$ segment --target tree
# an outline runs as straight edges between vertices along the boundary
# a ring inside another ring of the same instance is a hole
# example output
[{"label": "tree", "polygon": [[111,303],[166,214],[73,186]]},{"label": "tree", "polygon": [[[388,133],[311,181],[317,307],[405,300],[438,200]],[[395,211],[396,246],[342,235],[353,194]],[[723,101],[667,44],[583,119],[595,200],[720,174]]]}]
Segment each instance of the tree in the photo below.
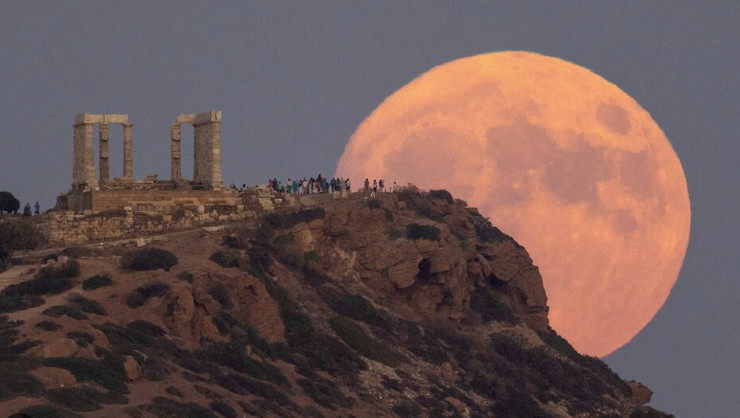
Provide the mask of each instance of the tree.
[{"label": "tree", "polygon": [[4,271],[8,266],[15,250],[31,250],[37,247],[40,243],[42,238],[40,234],[30,222],[20,221],[8,221],[6,222],[0,222],[0,272]]},{"label": "tree", "polygon": [[0,215],[2,215],[2,212],[14,213],[17,212],[20,207],[20,203],[10,192],[4,191],[0,191]]}]

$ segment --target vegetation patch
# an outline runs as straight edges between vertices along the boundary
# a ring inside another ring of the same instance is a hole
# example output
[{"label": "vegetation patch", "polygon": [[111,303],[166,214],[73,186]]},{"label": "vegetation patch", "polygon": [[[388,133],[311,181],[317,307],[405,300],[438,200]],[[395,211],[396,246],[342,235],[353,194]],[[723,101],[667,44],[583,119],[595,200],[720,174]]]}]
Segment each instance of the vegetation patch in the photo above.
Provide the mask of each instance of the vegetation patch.
[{"label": "vegetation patch", "polygon": [[386,318],[379,313],[369,301],[360,295],[351,294],[343,291],[341,294],[333,297],[327,296],[327,302],[330,308],[335,312],[340,315],[347,317],[389,330],[390,325]]},{"label": "vegetation patch", "polygon": [[102,316],[106,316],[107,312],[103,306],[98,302],[94,300],[86,298],[78,294],[74,294],[69,297],[68,301],[78,307],[82,311],[86,313],[98,315]]},{"label": "vegetation patch", "polygon": [[399,229],[394,227],[390,227],[389,229],[388,227],[387,233],[388,237],[392,240],[396,240],[402,237],[404,232]]},{"label": "vegetation patch", "polygon": [[301,378],[297,381],[307,395],[317,403],[322,406],[329,409],[336,410],[336,405],[346,408],[350,408],[354,402],[353,398],[346,397],[338,387],[332,382],[317,375],[315,375],[308,379]]},{"label": "vegetation patch", "polygon": [[470,307],[481,315],[481,319],[485,322],[496,321],[512,324],[518,324],[519,320],[509,306],[499,300],[486,288],[477,288],[471,295]]},{"label": "vegetation patch", "polygon": [[34,326],[43,330],[48,331],[54,331],[60,329],[62,326],[52,321],[44,320],[43,320],[39,322]]},{"label": "vegetation patch", "polygon": [[119,357],[108,354],[99,360],[75,357],[62,357],[48,358],[43,361],[43,365],[50,367],[55,367],[67,369],[73,374],[78,381],[82,382],[91,381],[96,383],[102,387],[115,392],[126,394],[128,393],[126,373],[123,367],[123,360]]},{"label": "vegetation patch", "polygon": [[238,267],[239,265],[240,255],[233,251],[224,251],[220,250],[215,252],[211,255],[209,259],[222,267],[229,268]]},{"label": "vegetation patch", "polygon": [[301,210],[296,212],[281,214],[273,212],[265,216],[264,221],[271,226],[277,229],[281,229],[290,228],[300,223],[306,222],[307,223],[319,219],[323,219],[325,216],[325,210],[321,207],[316,207]]},{"label": "vegetation patch", "polygon": [[349,346],[362,355],[372,360],[378,361],[391,367],[396,367],[406,360],[403,356],[385,347],[369,336],[365,332],[362,328],[353,321],[347,318],[338,316],[330,318],[329,323],[332,328],[343,341]]},{"label": "vegetation patch", "polygon": [[421,225],[416,223],[412,223],[407,226],[406,233],[407,238],[416,240],[417,239],[424,239],[432,241],[439,241],[440,239],[439,235],[441,231],[436,227],[432,225]]},{"label": "vegetation patch", "polygon": [[145,248],[129,252],[123,255],[120,262],[121,268],[128,270],[139,271],[147,271],[159,269],[163,269],[167,271],[172,267],[178,263],[177,257],[167,250],[155,248]]},{"label": "vegetation patch", "polygon": [[94,342],[94,338],[90,333],[75,331],[67,333],[67,338],[74,340],[77,344],[77,345],[81,347],[85,347]]},{"label": "vegetation patch", "polygon": [[126,300],[127,306],[131,308],[137,308],[143,305],[145,302],[154,297],[164,296],[169,291],[169,284],[157,280],[143,286],[139,287],[127,295]]},{"label": "vegetation patch", "polygon": [[36,405],[28,407],[21,410],[20,413],[25,414],[30,417],[37,418],[82,418],[82,416],[80,415],[58,407],[49,405]]},{"label": "vegetation patch", "polygon": [[107,275],[97,275],[90,277],[86,279],[82,282],[82,286],[83,290],[87,290],[88,291],[97,289],[103,287],[111,286],[113,283],[112,279]]},{"label": "vegetation patch", "polygon": [[229,289],[221,282],[214,282],[209,286],[208,291],[209,295],[221,305],[225,309],[230,309],[233,305],[231,298]]},{"label": "vegetation patch", "polygon": [[159,418],[181,417],[196,418],[220,418],[207,408],[192,402],[184,403],[168,398],[158,396],[153,399],[153,404],[140,405],[139,409],[150,413]]},{"label": "vegetation patch", "polygon": [[102,404],[128,404],[128,398],[120,393],[112,392],[103,393],[91,388],[79,387],[70,387],[68,388],[56,388],[47,390],[45,394],[46,398],[51,402],[70,409],[74,411],[93,411],[102,409]]},{"label": "vegetation patch", "polygon": [[451,205],[455,203],[455,201],[452,196],[450,192],[444,189],[439,189],[441,190],[431,190],[429,191],[429,195],[433,198],[439,199],[444,201]]},{"label": "vegetation patch", "polygon": [[59,318],[63,316],[67,316],[73,319],[80,320],[87,320],[88,316],[78,308],[70,306],[58,305],[46,309],[41,313],[44,315]]},{"label": "vegetation patch", "polygon": [[214,401],[209,404],[210,409],[220,414],[226,418],[237,418],[238,416],[236,412],[232,407],[225,403],[220,401]]},{"label": "vegetation patch", "polygon": [[273,245],[278,246],[289,245],[294,243],[295,241],[294,233],[290,232],[289,233],[281,234],[276,237],[273,242]]},{"label": "vegetation patch", "polygon": [[251,394],[273,401],[281,405],[289,405],[293,403],[284,392],[270,384],[235,373],[229,373],[231,374],[214,376],[213,381],[220,386],[233,393],[242,395]]},{"label": "vegetation patch", "polygon": [[238,341],[231,341],[227,342],[212,342],[205,344],[204,348],[196,353],[197,357],[204,359],[211,362],[224,365],[236,371],[245,373],[257,379],[263,380],[275,383],[282,386],[289,387],[290,385],[287,379],[278,368],[269,363],[253,359],[246,354],[246,344]]},{"label": "vegetation patch", "polygon": [[33,279],[19,283],[10,285],[0,291],[0,296],[17,297],[31,295],[51,295],[63,292],[71,288],[75,285],[71,279],[79,275],[79,263],[75,260],[70,260],[58,266],[51,266],[43,267],[36,275]]},{"label": "vegetation patch", "polygon": [[512,237],[504,233],[498,228],[492,225],[489,220],[481,215],[476,211],[472,209],[467,210],[472,214],[472,220],[478,239],[484,242],[497,242],[514,241]]},{"label": "vegetation patch", "polygon": [[444,220],[439,211],[426,195],[422,194],[414,185],[410,185],[402,189],[398,194],[398,200],[406,203],[407,207],[417,213],[434,221],[443,222]]},{"label": "vegetation patch", "polygon": [[20,396],[36,397],[41,395],[44,391],[44,385],[37,379],[33,376],[29,375],[22,366],[14,362],[1,361],[0,364],[0,401],[8,400]]},{"label": "vegetation patch", "polygon": [[76,259],[83,257],[90,257],[103,255],[101,249],[82,246],[72,246],[64,249],[60,252],[60,256],[61,255],[69,257]]},{"label": "vegetation patch", "polygon": [[184,398],[185,397],[184,393],[177,388],[173,386],[169,386],[165,389],[168,394],[180,397],[180,398]]}]

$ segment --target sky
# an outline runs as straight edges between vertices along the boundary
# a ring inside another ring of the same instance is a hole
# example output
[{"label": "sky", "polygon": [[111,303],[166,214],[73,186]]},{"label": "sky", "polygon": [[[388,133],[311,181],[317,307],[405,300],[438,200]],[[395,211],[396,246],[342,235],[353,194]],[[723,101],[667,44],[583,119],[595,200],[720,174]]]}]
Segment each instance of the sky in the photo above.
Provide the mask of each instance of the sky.
[{"label": "sky", "polygon": [[[222,157],[225,184],[265,184],[266,179],[332,174],[351,134],[383,99],[428,69],[455,59],[492,51],[525,50],[561,58],[587,68],[616,84],[645,108],[666,133],[683,165],[692,205],[691,237],[683,268],[669,298],[654,320],[629,344],[604,359],[622,378],[639,380],[655,391],[651,405],[680,417],[734,417],[740,409],[740,302],[740,220],[740,163],[740,118],[740,2],[626,1],[542,1],[486,2],[413,1],[331,2],[76,1],[52,2],[0,0],[0,189],[12,192],[23,204],[39,201],[43,210],[53,207],[57,195],[70,189],[72,178],[72,127],[75,113],[126,113],[134,124],[134,177],[142,178],[151,173],[169,179],[169,127],[178,114],[223,110]],[[122,175],[122,127],[111,126],[111,175]],[[183,125],[183,176],[192,177],[192,128]]]}]

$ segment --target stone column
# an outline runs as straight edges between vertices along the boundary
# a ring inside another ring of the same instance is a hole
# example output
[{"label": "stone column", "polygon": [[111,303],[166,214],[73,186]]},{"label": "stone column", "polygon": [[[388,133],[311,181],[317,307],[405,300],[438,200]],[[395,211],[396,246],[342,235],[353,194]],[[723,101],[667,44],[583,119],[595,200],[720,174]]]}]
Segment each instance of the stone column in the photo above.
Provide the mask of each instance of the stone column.
[{"label": "stone column", "polygon": [[93,123],[83,121],[76,124],[74,128],[75,131],[73,151],[74,155],[73,166],[73,186],[78,186],[96,188],[98,185],[95,177],[94,154],[93,131]]},{"label": "stone column", "polygon": [[220,131],[221,119],[221,111],[212,111],[197,115],[193,124],[194,130],[194,176],[193,181],[197,184],[201,184],[206,188],[219,190],[223,188],[221,161]]},{"label": "stone column", "polygon": [[133,180],[133,149],[132,128],[133,124],[126,122],[122,124],[123,126],[124,145],[123,154],[123,180]]},{"label": "stone column", "polygon": [[101,183],[110,180],[109,161],[110,152],[109,151],[109,125],[106,123],[99,123],[99,159],[100,181]]},{"label": "stone column", "polygon": [[181,126],[178,122],[171,125],[171,181],[177,182],[181,180]]}]

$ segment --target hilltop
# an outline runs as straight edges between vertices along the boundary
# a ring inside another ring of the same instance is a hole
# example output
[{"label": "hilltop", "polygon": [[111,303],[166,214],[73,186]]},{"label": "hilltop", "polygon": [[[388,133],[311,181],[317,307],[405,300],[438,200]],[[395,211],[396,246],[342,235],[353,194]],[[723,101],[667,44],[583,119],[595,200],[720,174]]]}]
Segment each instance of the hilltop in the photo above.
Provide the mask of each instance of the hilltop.
[{"label": "hilltop", "polygon": [[270,417],[464,417],[669,416],[646,406],[652,392],[637,382],[625,382],[597,358],[580,355],[548,326],[547,300],[539,271],[524,248],[473,209],[444,191],[421,192],[412,188],[370,200],[357,193],[344,200],[325,195],[309,196],[294,207],[266,213],[248,222],[233,222],[156,239],[138,240],[140,247],[71,247],[41,258],[0,294],[0,409],[9,413],[23,410],[33,416],[228,417],[247,416]]}]

